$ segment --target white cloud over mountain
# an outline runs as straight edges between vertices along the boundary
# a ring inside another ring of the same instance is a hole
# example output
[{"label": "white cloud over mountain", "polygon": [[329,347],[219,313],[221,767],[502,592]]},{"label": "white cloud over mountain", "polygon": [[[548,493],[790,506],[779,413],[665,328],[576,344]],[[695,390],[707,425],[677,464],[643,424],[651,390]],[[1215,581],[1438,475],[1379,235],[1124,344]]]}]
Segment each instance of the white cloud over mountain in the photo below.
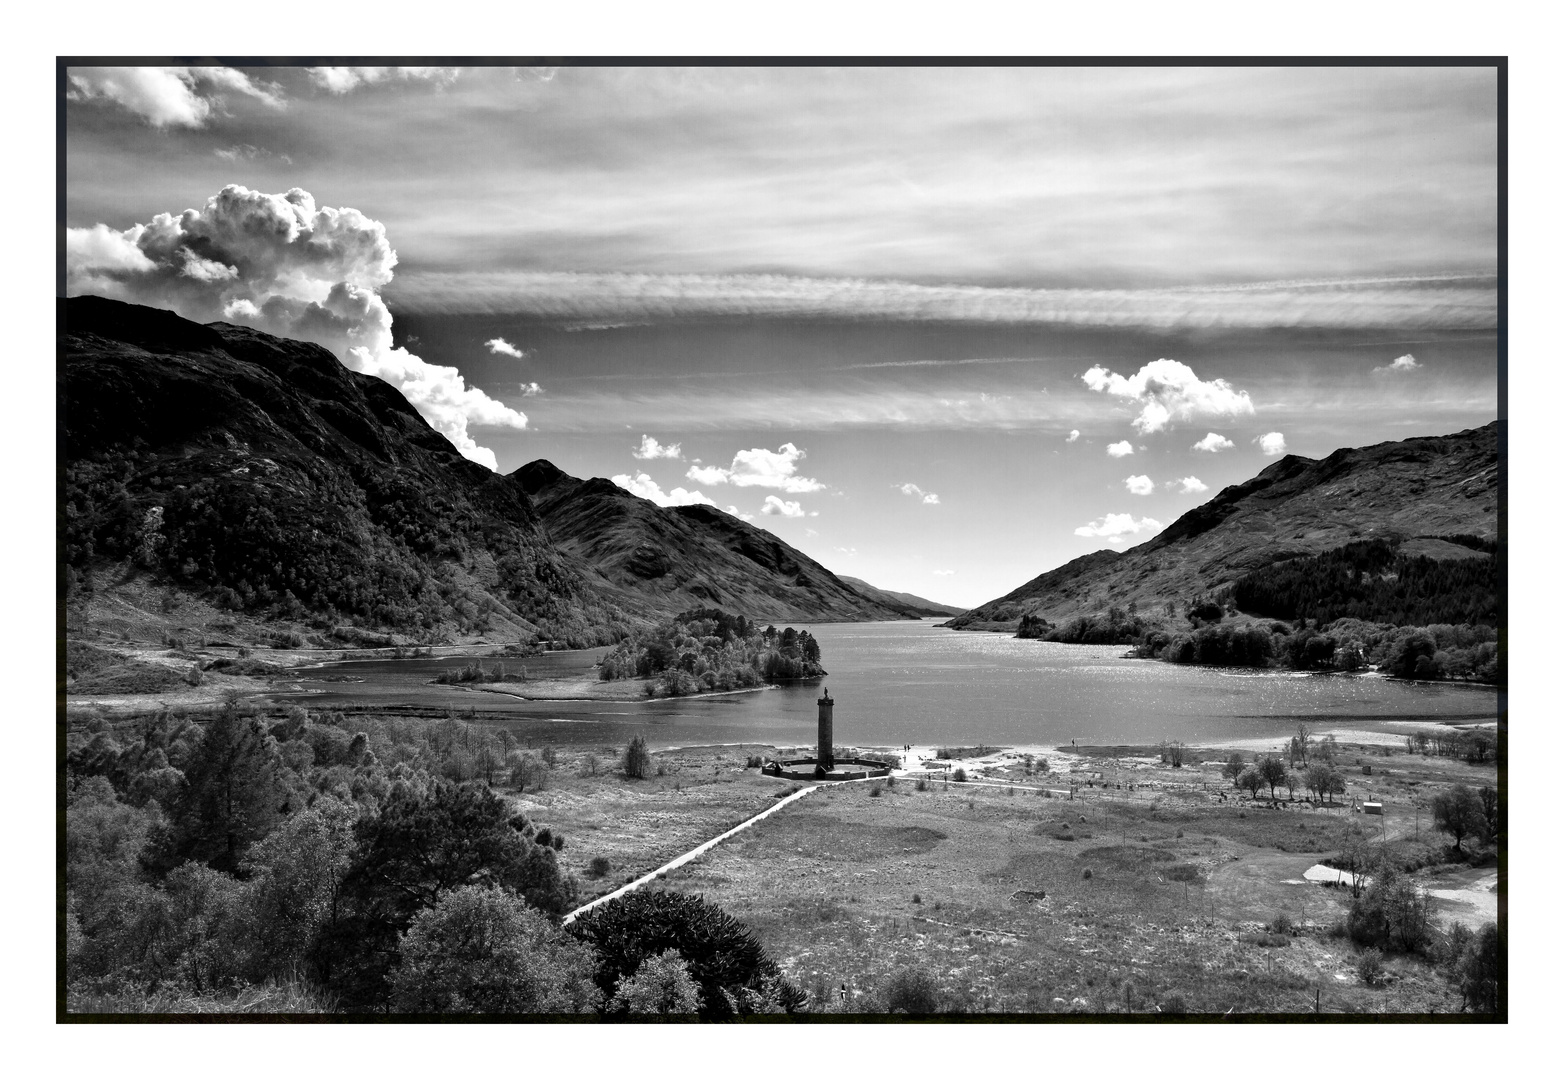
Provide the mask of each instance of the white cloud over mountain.
[{"label": "white cloud over mountain", "polygon": [[[741,487],[762,487],[778,489],[788,493],[807,493],[822,490],[827,486],[818,480],[797,475],[797,466],[807,453],[791,443],[785,443],[775,452],[760,448],[738,451],[729,467],[692,465],[685,477],[704,484],[728,483]],[[764,512],[777,513],[781,511],[770,510]]]},{"label": "white cloud over mountain", "polygon": [[1148,517],[1137,519],[1131,514],[1111,513],[1073,530],[1075,535],[1085,537],[1105,537],[1116,542],[1127,534],[1134,534],[1146,531],[1158,531],[1163,528],[1162,523]]},{"label": "white cloud over mountain", "polygon": [[939,504],[940,500],[938,495],[932,492],[926,492],[918,485],[910,482],[898,485],[892,485],[904,494],[916,497],[923,503],[932,505]]},{"label": "white cloud over mountain", "polygon": [[798,501],[784,500],[774,495],[767,495],[760,512],[765,515],[778,515],[788,517],[802,517],[807,516]]},{"label": "white cloud over mountain", "polygon": [[668,459],[675,460],[682,458],[681,444],[675,443],[668,445],[661,445],[657,439],[649,435],[643,434],[639,447],[632,450],[632,457],[641,460]]},{"label": "white cloud over mountain", "polygon": [[1091,390],[1128,399],[1142,405],[1141,412],[1131,423],[1138,433],[1147,434],[1163,430],[1174,420],[1187,420],[1197,416],[1253,414],[1254,408],[1247,392],[1235,390],[1225,379],[1201,380],[1190,367],[1177,360],[1159,359],[1145,365],[1133,375],[1126,377],[1111,372],[1101,365],[1093,366],[1081,376]]},{"label": "white cloud over mountain", "polygon": [[379,290],[390,281],[397,259],[382,224],[351,208],[318,207],[311,193],[296,187],[283,194],[268,194],[230,184],[199,207],[179,214],[159,213],[148,222],[118,232],[103,224],[66,230],[67,295],[94,294],[171,310],[196,322],[233,320],[276,335],[316,342],[331,350],[350,369],[376,376],[397,387],[429,424],[448,438],[464,456],[495,470],[495,453],[473,440],[469,425],[525,429],[527,417],[466,383],[457,368],[433,364],[392,344],[391,317]]},{"label": "white cloud over mountain", "polygon": [[1223,450],[1230,449],[1235,445],[1233,441],[1215,432],[1211,432],[1191,446],[1191,449],[1215,453]]},{"label": "white cloud over mountain", "polygon": [[1266,456],[1277,456],[1283,454],[1286,449],[1286,442],[1282,432],[1271,432],[1258,437],[1254,440]]},{"label": "white cloud over mountain", "polygon": [[1131,494],[1144,496],[1152,493],[1155,489],[1155,485],[1147,475],[1132,475],[1124,480],[1125,487]]},{"label": "white cloud over mountain", "polygon": [[1202,493],[1209,490],[1209,486],[1196,477],[1188,476],[1178,481],[1169,483],[1170,487],[1177,485],[1181,494],[1187,494]]},{"label": "white cloud over mountain", "polygon": [[613,483],[638,496],[649,500],[662,507],[699,504],[717,506],[715,502],[699,491],[689,491],[679,486],[666,494],[648,474],[642,472],[632,476],[625,474],[616,475],[610,478]]}]

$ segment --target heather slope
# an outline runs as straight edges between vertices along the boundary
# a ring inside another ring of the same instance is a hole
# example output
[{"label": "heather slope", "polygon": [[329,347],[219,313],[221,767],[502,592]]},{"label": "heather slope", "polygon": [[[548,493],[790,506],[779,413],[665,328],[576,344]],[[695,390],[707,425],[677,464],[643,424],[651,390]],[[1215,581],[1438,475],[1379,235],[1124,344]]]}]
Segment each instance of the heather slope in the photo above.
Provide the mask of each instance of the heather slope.
[{"label": "heather slope", "polygon": [[1077,558],[947,623],[960,629],[1010,629],[1027,613],[1053,620],[1136,604],[1144,611],[1225,590],[1245,574],[1283,560],[1324,553],[1356,540],[1382,538],[1407,543],[1412,551],[1447,558],[1472,556],[1470,547],[1418,538],[1464,535],[1494,540],[1498,535],[1500,425],[1496,423],[1442,437],[1425,437],[1338,450],[1318,461],[1289,454],[1246,482],[1226,488],[1206,503],[1184,515],[1152,540],[1123,552],[1105,550]]}]

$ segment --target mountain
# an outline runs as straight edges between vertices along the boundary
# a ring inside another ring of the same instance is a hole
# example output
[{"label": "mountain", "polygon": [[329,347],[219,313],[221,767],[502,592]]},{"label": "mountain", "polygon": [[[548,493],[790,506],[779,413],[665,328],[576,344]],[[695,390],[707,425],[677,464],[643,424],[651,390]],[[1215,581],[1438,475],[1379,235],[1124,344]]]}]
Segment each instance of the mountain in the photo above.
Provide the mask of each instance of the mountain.
[{"label": "mountain", "polygon": [[605,629],[624,619],[551,545],[529,500],[502,477],[462,457],[390,384],[345,368],[328,349],[224,323],[198,325],[165,311],[85,295],[61,301],[57,398],[62,458],[59,499],[62,588],[73,633],[86,625],[149,636],[244,620],[326,632],[347,623],[433,639],[472,634],[615,640]]},{"label": "mountain", "polygon": [[1282,560],[1328,552],[1352,541],[1379,538],[1399,542],[1402,553],[1466,559],[1477,554],[1470,546],[1438,539],[1451,536],[1498,538],[1500,426],[1495,423],[1447,436],[1416,438],[1336,451],[1320,461],[1288,454],[1245,483],[1228,487],[1147,542],[1123,552],[1104,550],[1080,557],[944,624],[959,629],[1013,629],[1024,613],[1054,620],[1136,603],[1144,612],[1224,590],[1245,574]]},{"label": "mountain", "polygon": [[840,580],[850,585],[858,592],[886,603],[898,602],[908,606],[918,613],[921,617],[962,614],[966,609],[937,603],[907,592],[899,592],[880,589],[858,578],[838,574]]},{"label": "mountain", "polygon": [[661,507],[602,478],[575,479],[546,460],[536,460],[510,474],[506,480],[532,501],[553,543],[569,565],[626,608],[649,610],[666,617],[691,608],[716,606],[756,621],[850,621],[920,617],[922,613],[905,601],[856,590],[821,565],[764,530],[707,505]]},{"label": "mountain", "polygon": [[663,509],[604,480],[576,481],[544,461],[502,477],[464,458],[391,385],[345,368],[327,349],[224,323],[197,324],[163,311],[85,295],[61,301],[57,387],[61,463],[58,496],[61,582],[69,633],[102,632],[155,640],[208,634],[257,641],[279,636],[366,642],[388,633],[409,641],[539,638],[600,645],[689,608],[716,605],[754,620],[821,621],[919,617],[908,603],[858,593],[815,562],[768,533],[706,506]]}]

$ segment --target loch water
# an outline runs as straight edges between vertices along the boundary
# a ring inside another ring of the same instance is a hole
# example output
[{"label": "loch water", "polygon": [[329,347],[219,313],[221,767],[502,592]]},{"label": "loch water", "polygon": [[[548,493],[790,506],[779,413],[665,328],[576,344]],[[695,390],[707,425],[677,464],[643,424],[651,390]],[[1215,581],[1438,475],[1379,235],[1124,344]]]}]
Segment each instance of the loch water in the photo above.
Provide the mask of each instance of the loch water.
[{"label": "loch water", "polygon": [[[1475,721],[1495,719],[1500,699],[1494,687],[1406,682],[1376,677],[1204,668],[1125,658],[1126,647],[1065,645],[987,633],[953,631],[927,621],[810,624],[829,674],[824,680],[741,694],[640,702],[598,701],[531,702],[428,684],[451,660],[361,661],[326,665],[319,674],[351,674],[366,680],[356,684],[307,683],[319,691],[299,700],[311,707],[410,703],[450,708],[459,716],[476,705],[485,719],[535,743],[618,745],[641,733],[654,748],[719,743],[809,744],[814,740],[817,696],[827,687],[833,695],[836,742],[841,746],[968,745],[1134,744],[1284,738],[1300,723],[1394,731],[1397,720]],[[605,649],[526,659],[529,675],[552,676],[585,670]]]}]

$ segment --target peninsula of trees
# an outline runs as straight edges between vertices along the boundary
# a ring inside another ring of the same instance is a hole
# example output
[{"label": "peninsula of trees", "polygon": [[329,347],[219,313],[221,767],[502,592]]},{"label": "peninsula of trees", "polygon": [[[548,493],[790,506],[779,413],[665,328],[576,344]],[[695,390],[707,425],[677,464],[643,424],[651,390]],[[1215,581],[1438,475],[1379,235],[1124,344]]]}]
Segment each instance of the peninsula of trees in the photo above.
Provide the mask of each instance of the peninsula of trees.
[{"label": "peninsula of trees", "polygon": [[826,674],[820,663],[820,645],[810,633],[789,627],[780,631],[771,624],[762,629],[750,623],[743,615],[731,615],[713,607],[684,612],[666,623],[628,637],[601,661],[599,679],[651,678],[650,690],[659,695],[672,696],[753,688],[779,681],[816,678]]}]

